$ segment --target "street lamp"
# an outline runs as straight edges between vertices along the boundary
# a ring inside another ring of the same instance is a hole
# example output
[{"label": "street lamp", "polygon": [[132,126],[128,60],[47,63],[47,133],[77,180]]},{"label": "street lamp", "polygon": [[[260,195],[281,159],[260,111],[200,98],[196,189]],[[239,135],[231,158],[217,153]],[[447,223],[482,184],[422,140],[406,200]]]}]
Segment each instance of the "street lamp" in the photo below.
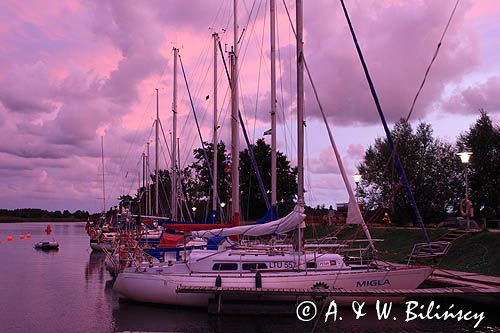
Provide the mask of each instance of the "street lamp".
[{"label": "street lamp", "polygon": [[195,212],[196,212],[197,208],[198,207],[192,207],[192,211]]},{"label": "street lamp", "polygon": [[465,202],[466,210],[465,212],[467,224],[466,228],[467,228],[468,231],[470,228],[470,220],[469,218],[471,214],[470,209],[471,204],[470,203],[469,199],[468,184],[468,164],[472,153],[470,152],[464,151],[466,152],[461,152],[456,154],[460,157],[461,161],[465,166],[464,175],[465,173]]},{"label": "street lamp", "polygon": [[226,204],[225,202],[221,202],[220,206],[223,208],[227,205]]},{"label": "street lamp", "polygon": [[355,188],[356,194],[356,200],[359,194],[358,193],[358,189],[359,183],[361,180],[362,176],[360,174],[356,174],[352,176],[356,185],[356,190]]}]

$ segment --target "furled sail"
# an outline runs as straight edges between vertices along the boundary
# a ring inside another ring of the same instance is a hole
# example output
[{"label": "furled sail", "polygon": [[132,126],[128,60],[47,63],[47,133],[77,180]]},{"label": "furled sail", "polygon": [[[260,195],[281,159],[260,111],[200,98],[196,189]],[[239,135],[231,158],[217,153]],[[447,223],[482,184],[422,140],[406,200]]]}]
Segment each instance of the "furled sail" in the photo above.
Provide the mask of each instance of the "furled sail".
[{"label": "furled sail", "polygon": [[355,199],[354,197],[350,197],[348,205],[348,210],[347,215],[346,224],[357,224],[359,225],[364,223],[364,220],[361,214],[358,204]]},{"label": "furled sail", "polygon": [[297,205],[291,213],[280,219],[268,223],[240,226],[229,228],[224,228],[208,230],[192,231],[192,236],[201,238],[220,237],[231,236],[235,235],[252,236],[254,237],[275,234],[283,234],[296,229],[298,227],[305,227],[304,223],[305,215],[302,208]]}]

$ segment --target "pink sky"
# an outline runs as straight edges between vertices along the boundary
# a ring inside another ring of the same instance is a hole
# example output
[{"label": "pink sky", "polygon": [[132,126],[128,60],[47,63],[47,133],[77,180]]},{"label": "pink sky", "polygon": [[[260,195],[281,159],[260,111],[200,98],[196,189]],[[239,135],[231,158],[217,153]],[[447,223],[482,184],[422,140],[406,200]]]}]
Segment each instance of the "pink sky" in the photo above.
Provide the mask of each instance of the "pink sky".
[{"label": "pink sky", "polygon": [[[159,88],[161,117],[167,136],[171,126],[173,45],[178,47],[186,69],[205,139],[210,139],[212,100],[204,97],[212,94],[212,31],[220,32],[223,45],[232,43],[232,0],[210,1],[31,1],[1,2],[0,7],[0,208],[35,207],[49,209],[82,209],[97,211],[102,204],[98,174],[101,134],[105,134],[107,201],[112,204],[121,193],[133,193],[137,182],[138,162],[147,141],[152,139],[151,128],[155,110],[154,88]],[[451,142],[472,124],[480,108],[486,109],[498,124],[500,117],[500,103],[497,96],[500,86],[500,43],[500,2],[461,0],[411,120],[431,122],[437,136]],[[406,115],[456,0],[429,1],[374,1],[348,1],[347,5],[387,118],[392,122]],[[354,173],[365,149],[383,132],[338,1],[304,1],[304,25],[306,57],[349,172]],[[247,27],[240,46],[240,105],[251,136],[256,139],[269,127],[269,11],[267,1],[240,0],[240,28]],[[307,200],[309,204],[333,204],[347,198],[309,86],[306,82],[306,174]],[[295,160],[295,84],[294,43],[282,2],[277,0],[280,61],[278,86],[279,148]],[[188,163],[192,148],[199,146],[183,78],[179,76],[179,129],[182,164]],[[223,139],[229,138],[227,85],[222,65],[219,61],[219,102]],[[294,16],[294,1],[285,0]],[[162,154],[160,167],[167,165]]]}]

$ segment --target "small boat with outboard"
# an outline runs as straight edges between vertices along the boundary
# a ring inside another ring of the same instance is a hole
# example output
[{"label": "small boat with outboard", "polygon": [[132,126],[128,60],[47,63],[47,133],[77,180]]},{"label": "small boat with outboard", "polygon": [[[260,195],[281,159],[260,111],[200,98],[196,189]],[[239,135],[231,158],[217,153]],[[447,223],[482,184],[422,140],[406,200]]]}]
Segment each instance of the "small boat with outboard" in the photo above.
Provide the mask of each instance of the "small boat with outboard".
[{"label": "small boat with outboard", "polygon": [[59,243],[55,241],[41,241],[37,243],[34,246],[35,249],[48,250],[58,250],[59,248]]},{"label": "small boat with outboard", "polygon": [[[53,236],[50,238],[52,239],[47,241],[42,238],[42,240],[36,243],[34,246],[35,249],[46,250],[58,250],[59,248],[59,244],[58,242],[54,240]],[[50,224],[48,224],[45,230],[45,232],[47,236],[51,236],[52,230]]]}]

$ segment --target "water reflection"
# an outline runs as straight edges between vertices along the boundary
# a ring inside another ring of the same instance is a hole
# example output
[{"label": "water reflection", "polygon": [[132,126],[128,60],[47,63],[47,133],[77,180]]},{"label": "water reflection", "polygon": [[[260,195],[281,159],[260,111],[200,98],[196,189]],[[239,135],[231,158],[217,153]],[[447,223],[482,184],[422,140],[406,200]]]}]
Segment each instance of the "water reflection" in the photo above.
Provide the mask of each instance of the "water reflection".
[{"label": "water reflection", "polygon": [[35,248],[33,249],[38,253],[45,253],[47,255],[55,255],[59,250],[58,248],[52,249]]},{"label": "water reflection", "polygon": [[98,281],[103,283],[105,276],[106,271],[105,268],[105,264],[104,264],[106,256],[103,252],[92,251],[89,256],[88,263],[85,270],[85,277],[87,282],[96,278],[97,276]]},{"label": "water reflection", "polygon": [[[264,316],[246,315],[209,316],[206,309],[191,309],[125,302],[120,302],[113,290],[113,279],[104,266],[105,253],[89,251],[89,240],[84,229],[84,223],[51,223],[55,237],[60,245],[59,251],[34,251],[33,245],[45,237],[44,230],[47,223],[10,224],[0,224],[1,241],[0,246],[0,332],[104,332],[127,331],[214,332],[270,332],[277,333],[310,332],[313,328],[315,332],[340,331],[360,333],[369,332],[469,332],[472,327],[471,323],[447,321],[417,321],[404,323],[404,308],[396,306],[394,314],[398,317],[398,321],[389,320],[377,321],[373,307],[369,310],[367,316],[355,321],[352,315],[345,314],[342,321],[324,323],[324,319],[307,323],[299,322],[293,314],[285,315],[280,314]],[[457,302],[456,307],[478,311],[487,311],[485,321],[476,332],[500,332],[500,326],[496,308],[490,305],[483,306],[470,302]],[[31,233],[32,239],[19,240],[19,234]],[[7,235],[13,235],[14,240],[10,242],[5,241]]]}]

